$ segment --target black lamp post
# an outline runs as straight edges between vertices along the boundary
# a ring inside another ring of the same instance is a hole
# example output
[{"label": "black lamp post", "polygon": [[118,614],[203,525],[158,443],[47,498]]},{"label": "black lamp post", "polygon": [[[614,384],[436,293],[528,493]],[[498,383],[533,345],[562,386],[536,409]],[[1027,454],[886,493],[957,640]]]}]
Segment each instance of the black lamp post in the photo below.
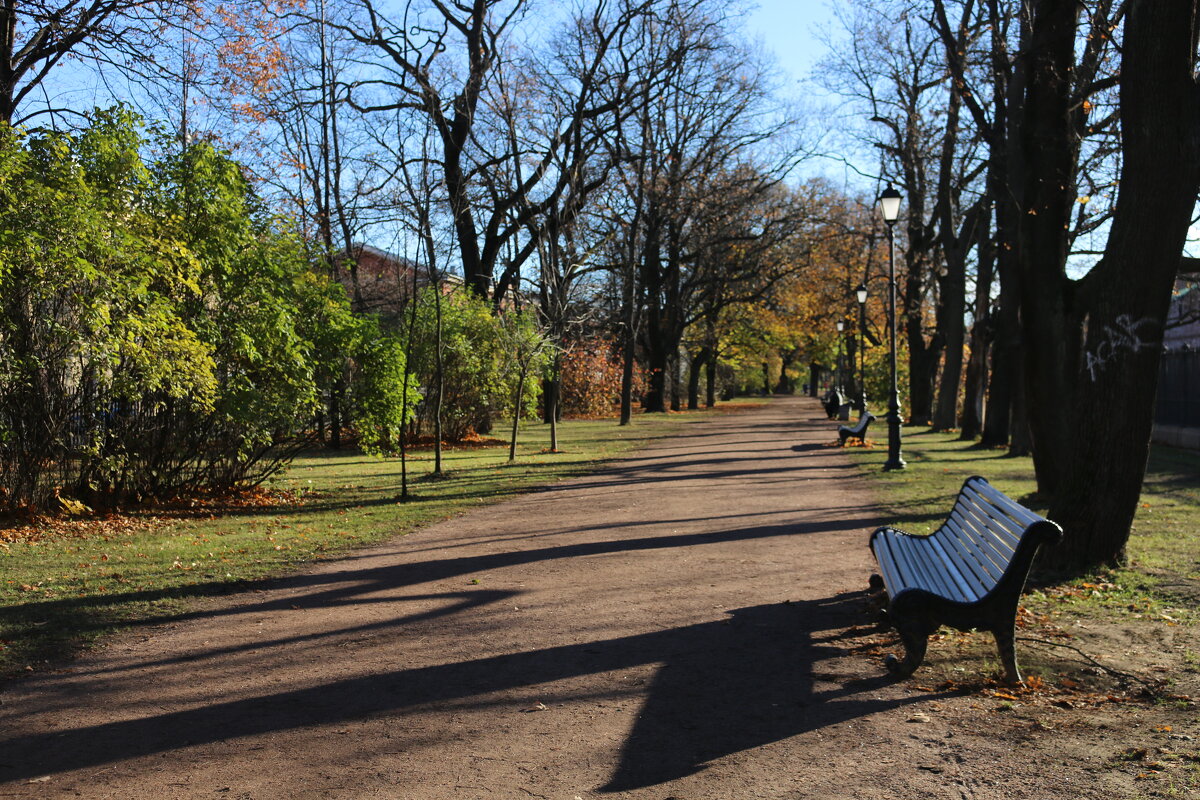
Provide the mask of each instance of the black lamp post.
[{"label": "black lamp post", "polygon": [[842,341],[844,329],[844,321],[840,319],[836,321],[836,327],[838,334],[838,345],[836,365],[836,381],[838,390],[840,391],[844,382],[844,376],[842,352]]},{"label": "black lamp post", "polygon": [[888,409],[888,457],[883,470],[904,470],[906,466],[901,454],[901,420],[897,376],[897,348],[896,291],[894,261],[894,225],[898,218],[902,197],[889,183],[879,198],[880,210],[888,230],[889,250],[889,349],[891,392]]},{"label": "black lamp post", "polygon": [[860,308],[859,343],[859,408],[860,414],[866,414],[865,371],[865,309],[868,293],[865,283],[861,283],[854,291]]}]

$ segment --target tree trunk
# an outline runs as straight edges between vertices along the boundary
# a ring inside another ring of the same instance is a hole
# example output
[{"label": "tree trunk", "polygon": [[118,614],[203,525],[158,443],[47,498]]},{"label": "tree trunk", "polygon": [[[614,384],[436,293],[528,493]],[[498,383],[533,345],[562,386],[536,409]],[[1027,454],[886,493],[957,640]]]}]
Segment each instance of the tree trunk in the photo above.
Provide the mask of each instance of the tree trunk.
[{"label": "tree trunk", "polygon": [[669,366],[664,348],[660,344],[651,344],[648,362],[650,372],[647,389],[643,399],[643,411],[653,413],[661,413],[667,411],[667,401]]},{"label": "tree trunk", "polygon": [[711,408],[715,406],[716,402],[716,384],[718,361],[715,349],[710,349],[706,361],[705,369],[706,381],[706,407]]},{"label": "tree trunk", "polygon": [[670,404],[671,410],[677,412],[683,409],[682,363],[679,354],[677,346],[673,351],[670,361],[670,389],[671,393]]},{"label": "tree trunk", "polygon": [[342,445],[342,433],[343,423],[341,402],[344,391],[344,383],[339,378],[332,386],[329,398],[329,426],[330,434],[328,446],[331,449],[340,449]]},{"label": "tree trunk", "polygon": [[1009,432],[1008,453],[1009,457],[1026,457],[1033,454],[1034,444],[1029,419],[1029,404],[1027,398],[1027,374],[1019,365],[1014,365],[1010,387],[1012,400],[1009,418]]},{"label": "tree trunk", "polygon": [[701,370],[708,362],[709,348],[703,347],[690,358],[687,398],[687,409],[692,410],[699,410],[699,386]]},{"label": "tree trunk", "polygon": [[632,418],[633,400],[632,396],[634,371],[636,356],[635,314],[636,310],[634,292],[634,271],[631,267],[626,278],[624,290],[625,314],[625,323],[622,327],[623,332],[622,373],[620,399],[620,426],[629,425]]},{"label": "tree trunk", "polygon": [[907,417],[909,425],[925,425],[931,423],[934,389],[941,348],[940,335],[935,336],[931,343],[925,344],[919,320],[914,323],[911,319],[905,321],[908,332],[907,340],[909,349],[909,405]]},{"label": "tree trunk", "polygon": [[1133,0],[1127,10],[1120,80],[1123,158],[1118,199],[1103,260],[1081,281],[1082,298],[1087,304],[1085,347],[1070,374],[1079,383],[1067,436],[1072,456],[1064,463],[1049,514],[1064,527],[1067,536],[1051,557],[1058,566],[1079,569],[1122,562],[1145,471],[1151,432],[1164,324],[1200,181],[1200,118],[1197,114],[1198,89],[1194,75],[1198,0]]},{"label": "tree trunk", "polygon": [[1078,147],[1072,122],[1072,75],[1076,32],[1081,3],[1058,0],[1040,0],[1034,4],[1030,46],[1026,55],[1031,68],[1017,144],[1025,167],[1019,189],[1022,202],[1018,219],[1021,313],[1026,401],[1039,494],[1053,497],[1072,451],[1067,411],[1074,406],[1068,369],[1078,345],[1078,314],[1067,305],[1071,282],[1066,274],[1071,210],[1076,197],[1075,181]]},{"label": "tree trunk", "polygon": [[937,400],[932,420],[934,430],[947,431],[955,428],[958,420],[958,403],[961,384],[964,353],[965,323],[965,280],[961,270],[965,270],[965,263],[961,262],[956,266],[952,266],[948,258],[948,274],[942,282],[942,302],[939,307],[938,331],[944,338],[943,362],[937,392]]},{"label": "tree trunk", "polygon": [[1014,399],[1014,392],[1020,366],[1020,331],[1016,300],[1009,296],[1016,293],[1017,275],[1015,269],[1007,281],[1001,269],[1000,306],[992,317],[994,326],[994,339],[992,347],[992,365],[988,388],[983,432],[980,444],[985,447],[1005,447],[1009,445]]},{"label": "tree trunk", "polygon": [[520,368],[517,387],[514,400],[513,422],[511,432],[508,460],[510,463],[515,461],[520,419],[523,402],[524,386],[527,373],[527,364],[522,364]]}]

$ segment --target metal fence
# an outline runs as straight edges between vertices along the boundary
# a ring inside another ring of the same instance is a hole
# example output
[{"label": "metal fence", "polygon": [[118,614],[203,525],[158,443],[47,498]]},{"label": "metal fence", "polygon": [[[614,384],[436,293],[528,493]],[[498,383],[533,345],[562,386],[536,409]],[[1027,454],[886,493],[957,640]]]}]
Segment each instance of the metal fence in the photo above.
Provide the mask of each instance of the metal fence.
[{"label": "metal fence", "polygon": [[1180,348],[1164,351],[1161,364],[1155,420],[1157,425],[1184,427],[1200,427],[1200,351],[1186,345]]}]

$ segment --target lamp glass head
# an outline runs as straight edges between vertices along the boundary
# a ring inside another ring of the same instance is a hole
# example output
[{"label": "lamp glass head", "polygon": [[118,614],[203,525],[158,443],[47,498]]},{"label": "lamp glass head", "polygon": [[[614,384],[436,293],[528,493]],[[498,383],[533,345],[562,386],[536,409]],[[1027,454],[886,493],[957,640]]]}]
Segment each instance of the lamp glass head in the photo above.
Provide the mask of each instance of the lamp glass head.
[{"label": "lamp glass head", "polygon": [[893,223],[898,219],[902,196],[890,182],[881,194],[879,198],[879,205],[884,221],[889,224]]},{"label": "lamp glass head", "polygon": [[844,331],[845,325],[843,320],[838,320],[836,323],[836,327],[839,333],[840,332]]},{"label": "lamp glass head", "polygon": [[860,284],[855,290],[858,303],[861,305],[866,303],[868,292],[865,284]]}]

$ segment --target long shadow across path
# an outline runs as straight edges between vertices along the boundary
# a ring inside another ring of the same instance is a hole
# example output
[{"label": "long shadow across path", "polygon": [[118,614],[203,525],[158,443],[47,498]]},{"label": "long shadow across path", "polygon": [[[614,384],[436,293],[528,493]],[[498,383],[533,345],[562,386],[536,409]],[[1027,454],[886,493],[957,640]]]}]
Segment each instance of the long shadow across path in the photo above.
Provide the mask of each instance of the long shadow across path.
[{"label": "long shadow across path", "polygon": [[0,712],[0,794],[147,797],[401,797],[411,800],[528,797],[784,797],[821,788],[796,765],[845,757],[830,737],[936,695],[900,692],[881,670],[865,623],[863,589],[869,568],[863,534],[880,520],[862,484],[838,450],[816,401],[795,399],[697,423],[606,469],[431,528],[165,620],[56,672],[5,686]]}]

